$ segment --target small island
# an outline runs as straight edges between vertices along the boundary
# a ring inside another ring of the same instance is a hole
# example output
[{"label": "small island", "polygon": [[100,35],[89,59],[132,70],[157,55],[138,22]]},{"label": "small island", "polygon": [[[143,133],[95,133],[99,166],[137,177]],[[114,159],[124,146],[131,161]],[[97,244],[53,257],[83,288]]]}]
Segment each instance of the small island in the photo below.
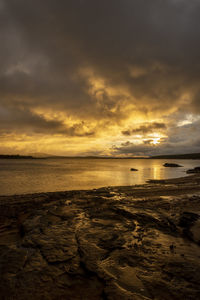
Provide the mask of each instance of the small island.
[{"label": "small island", "polygon": [[131,167],[130,171],[138,171],[138,169],[132,168]]},{"label": "small island", "polygon": [[166,163],[162,165],[165,167],[173,167],[171,168],[176,167],[183,167],[181,165],[174,163]]}]

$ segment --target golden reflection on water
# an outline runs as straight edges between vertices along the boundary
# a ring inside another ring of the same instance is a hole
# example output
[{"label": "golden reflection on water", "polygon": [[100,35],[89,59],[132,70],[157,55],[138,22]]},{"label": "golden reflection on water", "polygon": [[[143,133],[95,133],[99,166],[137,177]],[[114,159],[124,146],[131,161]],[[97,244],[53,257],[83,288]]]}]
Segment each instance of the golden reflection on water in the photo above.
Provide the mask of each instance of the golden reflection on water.
[{"label": "golden reflection on water", "polygon": [[161,171],[160,167],[154,166],[152,169],[152,173],[153,179],[160,179],[161,177]]},{"label": "golden reflection on water", "polygon": [[[110,186],[122,186],[143,184],[150,179],[162,179],[180,177],[184,176],[186,169],[192,168],[198,166],[200,163],[199,159],[194,161],[190,160],[179,161],[173,160],[174,163],[178,163],[184,166],[183,168],[166,168],[162,166],[169,160],[149,159],[70,159],[65,159],[28,160],[0,160],[0,195],[44,192],[48,192],[83,189],[89,189]],[[139,170],[137,171],[130,171],[131,167]]]}]

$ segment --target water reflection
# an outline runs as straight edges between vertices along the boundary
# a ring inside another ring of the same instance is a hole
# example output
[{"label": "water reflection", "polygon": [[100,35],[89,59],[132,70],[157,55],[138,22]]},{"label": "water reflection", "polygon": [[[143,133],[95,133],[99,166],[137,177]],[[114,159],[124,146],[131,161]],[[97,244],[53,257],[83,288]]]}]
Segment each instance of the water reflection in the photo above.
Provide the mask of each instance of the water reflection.
[{"label": "water reflection", "polygon": [[160,168],[156,166],[152,169],[153,177],[153,179],[160,179],[161,175],[160,177],[161,174],[160,173],[161,168]]},{"label": "water reflection", "polygon": [[[184,176],[186,170],[200,165],[200,160],[173,160],[174,163],[178,163],[184,166],[183,168],[167,168],[163,167],[163,164],[171,161],[167,160],[131,159],[48,159],[42,160],[0,160],[0,194],[16,194],[54,191],[58,191],[76,189],[88,189],[106,186],[127,185],[143,184],[149,179],[164,179]],[[135,168],[139,170],[136,172],[131,172],[129,168]]]}]

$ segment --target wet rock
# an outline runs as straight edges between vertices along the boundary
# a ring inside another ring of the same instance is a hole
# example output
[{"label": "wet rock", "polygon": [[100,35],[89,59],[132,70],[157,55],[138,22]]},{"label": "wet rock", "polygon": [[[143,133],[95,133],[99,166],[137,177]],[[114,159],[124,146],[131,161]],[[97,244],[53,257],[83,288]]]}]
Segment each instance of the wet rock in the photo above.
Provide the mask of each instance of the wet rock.
[{"label": "wet rock", "polygon": [[191,230],[193,240],[199,245],[200,245],[200,217],[194,224],[194,226],[193,224],[191,228],[190,226],[190,232]]},{"label": "wet rock", "polygon": [[172,244],[171,243],[170,247],[169,247],[171,252],[173,253],[175,249],[175,246]]},{"label": "wet rock", "polygon": [[[196,222],[200,218],[198,214],[190,212],[183,212],[180,218],[179,222],[179,226],[183,228],[183,235],[189,239],[195,241],[196,239],[197,243],[199,240],[199,238],[198,229],[200,227],[193,226]],[[194,231],[195,233],[195,239],[194,236]],[[193,230],[190,229],[193,227]],[[197,240],[198,238],[198,241]]]},{"label": "wet rock", "polygon": [[195,167],[194,169],[190,169],[186,171],[187,174],[200,173],[200,167]]},{"label": "wet rock", "polygon": [[125,244],[125,240],[122,238],[120,238],[118,234],[113,232],[114,233],[107,234],[106,232],[103,237],[100,238],[98,245],[99,246],[104,249],[112,251],[116,249],[121,249],[124,244]]},{"label": "wet rock", "polygon": [[23,267],[27,259],[28,253],[29,252],[25,249],[21,249],[16,246],[3,247],[3,245],[0,249],[1,256],[0,257],[0,264],[2,275],[8,276],[12,276],[11,274],[15,275],[18,272],[23,269]]},{"label": "wet rock", "polygon": [[154,179],[150,179],[146,181],[148,182],[146,183],[154,183],[161,184],[159,183],[163,184],[166,183],[166,180],[160,180]]},{"label": "wet rock", "polygon": [[174,163],[166,163],[162,165],[165,167],[183,167],[181,165]]},{"label": "wet rock", "polygon": [[[199,195],[187,197],[185,193],[185,179],[177,183],[172,182],[153,185],[134,187],[127,187],[103,188],[90,191],[79,191],[10,197],[1,199],[0,204],[2,215],[0,222],[0,299],[14,299],[18,300],[33,299],[67,299],[71,300],[78,299],[98,300],[109,299],[117,300],[171,299],[200,299],[200,290],[199,286],[200,276],[199,244],[200,236],[200,199]],[[196,178],[186,182],[190,192],[193,183],[197,189],[200,181]],[[18,229],[23,226],[23,235]],[[185,197],[178,196],[181,192]]]},{"label": "wet rock", "polygon": [[180,227],[189,228],[199,219],[199,215],[195,213],[191,212],[183,212],[180,217],[179,221],[179,225]]}]

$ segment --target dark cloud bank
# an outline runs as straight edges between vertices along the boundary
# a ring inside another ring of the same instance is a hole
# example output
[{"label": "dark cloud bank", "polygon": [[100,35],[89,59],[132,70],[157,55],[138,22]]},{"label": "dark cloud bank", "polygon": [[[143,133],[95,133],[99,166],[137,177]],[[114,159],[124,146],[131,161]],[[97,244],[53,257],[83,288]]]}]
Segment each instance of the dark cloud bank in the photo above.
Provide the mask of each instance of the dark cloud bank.
[{"label": "dark cloud bank", "polygon": [[126,136],[130,136],[136,134],[141,134],[139,133],[145,134],[153,132],[156,130],[161,130],[166,129],[166,124],[162,123],[154,122],[155,123],[145,124],[140,126],[132,129],[129,129],[122,131],[122,134]]},{"label": "dark cloud bank", "polygon": [[[49,1],[11,0],[0,0],[0,60],[1,64],[0,75],[0,119],[1,132],[28,132],[50,134],[59,134],[69,136],[95,136],[107,126],[120,125],[129,117],[127,109],[131,104],[131,109],[148,117],[160,117],[163,121],[155,121],[150,125],[134,125],[134,116],[132,127],[121,127],[122,135],[129,137],[138,132],[145,134],[154,130],[166,130],[171,136],[157,148],[156,152],[175,152],[196,151],[199,146],[198,142],[199,138],[198,130],[193,128],[192,138],[184,135],[185,127],[183,126],[177,130],[177,136],[182,138],[177,147],[173,129],[178,121],[191,114],[197,118],[200,112],[200,2],[196,0],[187,1],[181,0],[154,0],[150,1],[142,0],[104,0],[100,1],[88,0]],[[136,146],[131,141],[129,145],[114,148],[116,153],[152,153],[152,145],[145,145]],[[49,120],[42,114],[35,113],[37,109],[44,110],[61,111],[68,118],[74,118],[75,122],[71,125],[66,125],[60,119]],[[198,129],[200,123],[196,122],[194,126]]]}]

